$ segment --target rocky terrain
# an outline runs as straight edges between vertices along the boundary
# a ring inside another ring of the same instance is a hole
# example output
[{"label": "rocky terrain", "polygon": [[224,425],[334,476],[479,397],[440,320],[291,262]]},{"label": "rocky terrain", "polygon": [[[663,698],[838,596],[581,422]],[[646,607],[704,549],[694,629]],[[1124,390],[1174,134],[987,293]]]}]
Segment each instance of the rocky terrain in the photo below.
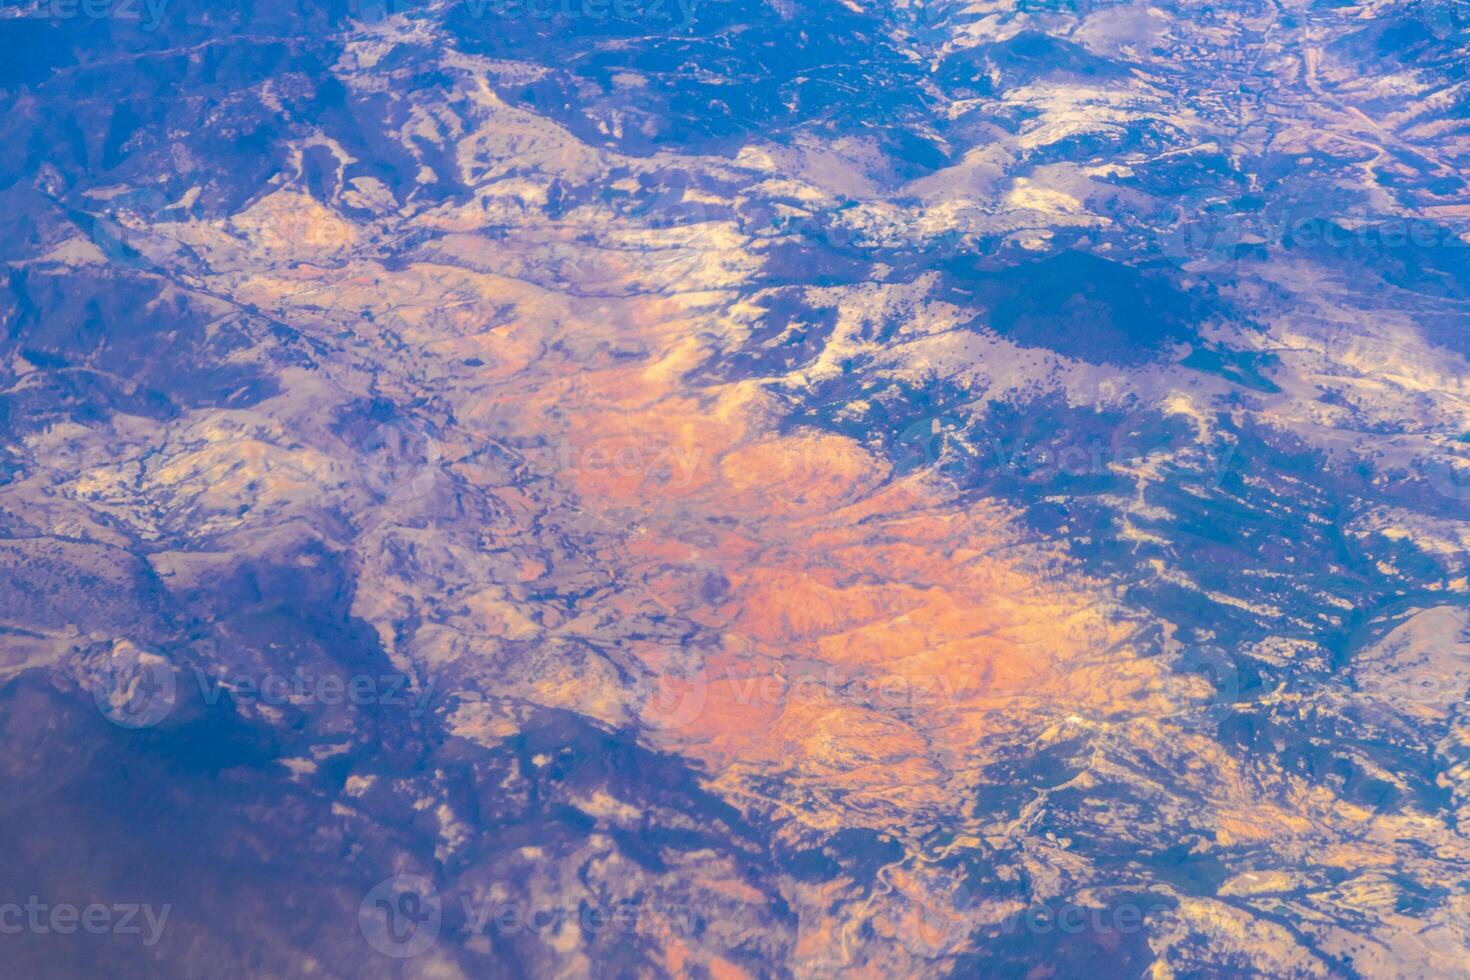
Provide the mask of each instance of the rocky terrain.
[{"label": "rocky terrain", "polygon": [[[0,709],[5,865],[0,944],[19,976],[213,977],[1470,976],[1470,729],[1470,191],[1470,6],[1457,1],[1194,4],[1050,0],[892,5],[694,0],[249,2],[222,6],[174,0],[162,6],[19,4],[0,9],[0,260]],[[158,933],[10,925],[3,904],[168,908]]]}]

